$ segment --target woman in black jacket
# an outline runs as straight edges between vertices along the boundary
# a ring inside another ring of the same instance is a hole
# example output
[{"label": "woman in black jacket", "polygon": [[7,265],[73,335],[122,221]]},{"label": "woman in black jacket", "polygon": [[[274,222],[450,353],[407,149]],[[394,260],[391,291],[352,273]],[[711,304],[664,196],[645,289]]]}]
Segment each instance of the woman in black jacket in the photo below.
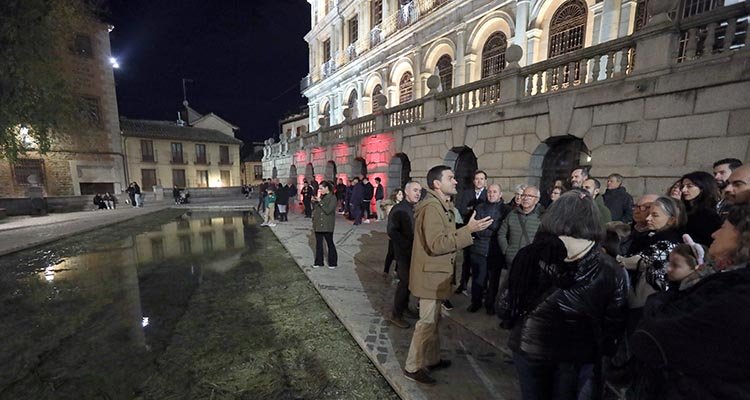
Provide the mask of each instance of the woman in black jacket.
[{"label": "woman in black jacket", "polygon": [[[552,204],[543,217],[539,231],[532,244],[519,250],[510,272],[509,291],[505,305],[508,309],[505,320],[514,325],[508,344],[514,355],[514,362],[518,372],[523,399],[553,399],[600,398],[603,391],[600,363],[602,356],[614,354],[617,339],[624,327],[627,304],[627,278],[611,257],[601,253],[599,242],[603,236],[603,229],[599,221],[598,211],[589,193],[575,189],[564,194]],[[578,382],[587,382],[580,388]]]},{"label": "woman in black jacket", "polygon": [[681,400],[750,399],[750,380],[747,375],[750,370],[750,347],[747,342],[750,325],[750,271],[746,266],[750,257],[750,206],[740,206],[732,209],[722,227],[712,234],[714,241],[709,249],[709,255],[714,261],[701,269],[717,271],[689,288],[668,297],[667,301],[647,313],[630,339],[631,349],[635,356],[642,364],[641,372],[652,374],[651,386],[636,394],[638,399]]},{"label": "woman in black jacket", "polygon": [[685,227],[685,233],[689,234],[695,242],[708,246],[712,243],[711,234],[717,230],[722,224],[721,218],[716,211],[716,205],[720,197],[718,187],[712,175],[706,172],[701,171],[697,171],[684,175],[681,179],[682,189],[682,197],[687,213],[687,223]]}]

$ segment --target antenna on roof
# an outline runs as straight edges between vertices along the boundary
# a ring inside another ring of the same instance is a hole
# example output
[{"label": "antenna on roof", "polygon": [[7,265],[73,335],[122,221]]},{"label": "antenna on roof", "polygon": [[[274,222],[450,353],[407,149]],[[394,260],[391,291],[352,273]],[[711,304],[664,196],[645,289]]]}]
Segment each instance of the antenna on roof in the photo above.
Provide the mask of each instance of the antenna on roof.
[{"label": "antenna on roof", "polygon": [[178,110],[177,114],[177,118],[178,117],[176,122],[178,126],[184,126],[185,124],[181,117],[181,114]]},{"label": "antenna on roof", "polygon": [[193,80],[191,79],[186,78],[182,78],[183,99],[183,103],[186,107],[188,104],[186,94],[186,83],[193,83]]}]

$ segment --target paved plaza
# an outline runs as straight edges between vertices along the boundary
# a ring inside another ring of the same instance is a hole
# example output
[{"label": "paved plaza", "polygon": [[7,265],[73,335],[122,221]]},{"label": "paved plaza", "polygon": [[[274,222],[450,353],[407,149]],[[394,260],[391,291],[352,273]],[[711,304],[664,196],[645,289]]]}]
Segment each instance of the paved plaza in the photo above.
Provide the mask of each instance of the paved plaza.
[{"label": "paved plaza", "polygon": [[[441,324],[441,344],[443,357],[453,360],[452,368],[435,373],[438,384],[431,387],[422,386],[404,378],[402,368],[407,354],[415,320],[410,320],[412,328],[404,330],[392,326],[386,319],[390,312],[395,286],[394,275],[383,274],[383,263],[387,249],[386,223],[382,222],[354,226],[342,216],[337,216],[336,229],[334,236],[339,254],[339,266],[335,271],[325,268],[313,269],[314,237],[311,228],[311,222],[296,210],[289,215],[289,222],[277,224],[272,230],[356,341],[400,396],[407,399],[516,399],[520,397],[514,367],[508,363],[509,353],[505,346],[507,332],[499,329],[496,317],[481,313],[469,314],[465,310],[470,299],[462,295],[453,295],[454,311],[443,311],[444,318]],[[34,217],[12,217],[0,222],[0,255],[3,255],[176,206],[170,201],[147,203],[144,208],[121,207],[116,210],[87,211]],[[213,211],[247,209],[257,204],[257,200],[238,198],[198,199],[192,204],[178,207],[188,210],[202,210]]]}]

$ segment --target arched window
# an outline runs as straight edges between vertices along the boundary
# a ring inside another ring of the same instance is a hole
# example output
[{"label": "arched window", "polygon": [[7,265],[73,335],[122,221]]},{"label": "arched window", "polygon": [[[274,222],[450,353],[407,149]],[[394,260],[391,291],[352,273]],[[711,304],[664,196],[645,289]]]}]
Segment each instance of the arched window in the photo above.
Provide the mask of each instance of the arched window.
[{"label": "arched window", "polygon": [[568,0],[559,7],[555,12],[551,20],[549,31],[549,43],[548,58],[552,58],[580,49],[584,47],[585,30],[587,14],[587,6],[582,0]]},{"label": "arched window", "polygon": [[452,88],[453,72],[452,58],[447,54],[440,57],[438,61],[436,66],[437,72],[440,78],[442,90],[448,90]]},{"label": "arched window", "polygon": [[348,107],[351,112],[350,118],[354,119],[358,117],[358,110],[357,105],[358,95],[356,90],[352,90],[352,92],[351,92],[347,103]]},{"label": "arched window", "polygon": [[507,46],[507,37],[503,32],[497,31],[490,35],[490,36],[485,43],[482,50],[482,69],[481,77],[486,78],[500,73],[505,68],[505,53]]},{"label": "arched window", "polygon": [[377,102],[376,100],[377,96],[381,94],[382,92],[382,86],[378,83],[373,89],[371,97],[372,108],[372,112],[375,113],[379,111],[380,111],[380,107]]},{"label": "arched window", "polygon": [[399,104],[403,104],[408,102],[413,99],[413,76],[411,72],[407,71],[402,76],[399,83]]},{"label": "arched window", "polygon": [[322,114],[321,116],[325,119],[324,126],[330,126],[330,102],[326,102],[323,107]]}]

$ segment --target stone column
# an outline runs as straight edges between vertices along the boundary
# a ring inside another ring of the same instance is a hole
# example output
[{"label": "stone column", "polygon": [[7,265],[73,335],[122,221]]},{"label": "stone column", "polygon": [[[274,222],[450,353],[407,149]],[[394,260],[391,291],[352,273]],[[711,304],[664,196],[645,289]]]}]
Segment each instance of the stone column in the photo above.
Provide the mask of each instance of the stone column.
[{"label": "stone column", "polygon": [[472,68],[467,65],[465,46],[465,25],[461,24],[456,31],[456,62],[454,70],[454,76],[455,86],[460,86],[470,81],[469,78],[470,72]]},{"label": "stone column", "polygon": [[635,56],[634,65],[634,71],[639,72],[647,72],[666,69],[673,63],[674,48],[679,37],[679,32],[670,18],[668,14],[674,7],[677,0],[651,0],[648,4],[648,12],[652,17],[641,31],[639,31],[639,38],[636,45],[638,49]]},{"label": "stone column", "polygon": [[309,118],[308,116],[309,122],[309,129],[310,131],[314,131],[319,128],[318,127],[317,121],[318,115],[318,108],[317,104],[313,102],[309,102],[308,104]]},{"label": "stone column", "polygon": [[358,49],[369,49],[369,34],[371,27],[371,0],[363,0],[360,4],[358,19]]},{"label": "stone column", "polygon": [[357,98],[357,115],[353,116],[353,118],[358,118],[365,115],[364,106],[364,79],[359,79],[356,83],[358,97]]},{"label": "stone column", "polygon": [[416,47],[418,48],[413,52],[412,58],[414,69],[413,74],[414,94],[413,99],[421,98],[423,93],[421,79],[420,79],[422,72],[422,52],[420,47]]},{"label": "stone column", "polygon": [[465,66],[465,74],[459,75],[457,73],[456,77],[460,76],[463,78],[461,83],[458,79],[454,78],[455,87],[474,81],[481,79],[481,74],[475,76],[475,65],[477,61],[478,57],[476,54],[466,54],[464,58]]},{"label": "stone column", "polygon": [[[392,1],[388,0],[383,0],[382,3],[383,10],[382,11],[382,17],[383,21],[386,21],[394,11],[392,10],[390,2]],[[384,32],[384,26],[381,25],[381,30],[382,28]]]},{"label": "stone column", "polygon": [[526,32],[527,38],[527,44],[525,61],[526,65],[529,65],[541,60],[542,60],[542,55],[538,53],[539,49],[538,49],[541,38],[543,31],[540,29],[531,29]]},{"label": "stone column", "polygon": [[[515,35],[514,40],[515,44],[519,45],[524,51],[527,47],[527,35],[526,35],[528,23],[528,17],[530,0],[517,0],[516,5]],[[523,57],[520,62],[521,65],[529,65]]]},{"label": "stone column", "polygon": [[392,105],[390,104],[394,105],[398,104],[399,97],[398,94],[398,87],[397,87],[393,85],[390,85],[386,88],[388,100],[387,104]]}]

